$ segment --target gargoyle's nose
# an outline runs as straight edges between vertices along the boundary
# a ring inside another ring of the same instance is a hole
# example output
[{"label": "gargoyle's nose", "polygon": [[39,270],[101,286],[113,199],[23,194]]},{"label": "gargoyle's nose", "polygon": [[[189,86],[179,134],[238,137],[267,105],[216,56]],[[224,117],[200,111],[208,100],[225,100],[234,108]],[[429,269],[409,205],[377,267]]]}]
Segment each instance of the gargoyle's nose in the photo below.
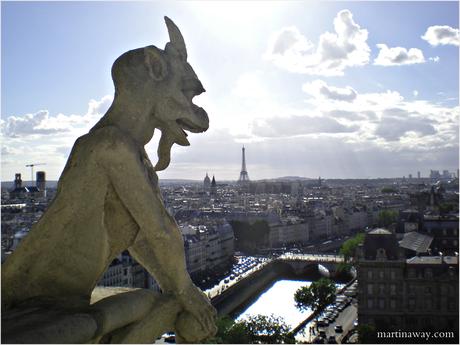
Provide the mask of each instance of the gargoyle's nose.
[{"label": "gargoyle's nose", "polygon": [[199,83],[197,90],[197,95],[201,94],[202,93],[206,92],[206,91],[200,81],[198,81],[198,85]]}]

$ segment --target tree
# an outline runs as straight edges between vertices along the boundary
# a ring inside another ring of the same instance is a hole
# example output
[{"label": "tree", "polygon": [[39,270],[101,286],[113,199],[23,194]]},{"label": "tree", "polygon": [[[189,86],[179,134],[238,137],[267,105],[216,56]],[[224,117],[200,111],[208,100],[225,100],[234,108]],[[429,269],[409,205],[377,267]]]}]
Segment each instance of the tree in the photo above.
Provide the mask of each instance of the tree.
[{"label": "tree", "polygon": [[344,262],[337,264],[336,269],[335,278],[340,280],[342,281],[346,281],[350,280],[353,276],[351,272],[353,266],[349,263]]},{"label": "tree", "polygon": [[384,193],[397,193],[397,190],[395,188],[389,187],[385,187],[381,189],[381,192]]},{"label": "tree", "polygon": [[456,203],[454,202],[446,202],[439,204],[439,210],[441,215],[443,215],[448,214],[452,212],[454,213],[458,213],[459,208],[458,201]]},{"label": "tree", "polygon": [[358,326],[358,342],[361,344],[373,344],[377,343],[376,330],[374,326],[372,325],[367,324],[363,324]]},{"label": "tree", "polygon": [[306,310],[310,308],[317,312],[324,310],[327,306],[335,301],[336,297],[336,287],[333,281],[327,278],[322,278],[312,283],[310,286],[305,286],[298,289],[295,293],[294,298],[296,303],[296,307],[301,311]]},{"label": "tree", "polygon": [[285,323],[283,318],[272,315],[268,316],[262,315],[256,315],[236,322],[228,317],[220,318],[217,322],[218,331],[215,337],[211,339],[208,339],[208,343],[227,344],[236,344],[267,343],[273,344],[284,343],[294,343],[295,341],[294,337],[290,332],[290,328]]},{"label": "tree", "polygon": [[393,210],[383,210],[379,212],[378,217],[378,222],[379,226],[383,227],[387,227],[398,220],[398,212]]},{"label": "tree", "polygon": [[265,343],[269,344],[288,343],[294,343],[294,338],[292,334],[290,334],[290,328],[285,323],[283,318],[272,315],[268,316],[262,315],[251,316],[246,320],[240,321],[243,323],[252,343]]},{"label": "tree", "polygon": [[365,235],[364,233],[358,233],[358,234],[344,242],[341,247],[339,253],[344,256],[345,263],[346,262],[348,262],[350,258],[353,258],[355,254],[355,251],[358,246],[359,245],[363,243]]},{"label": "tree", "polygon": [[234,320],[227,316],[225,316],[217,319],[216,324],[218,330],[216,335],[209,339],[207,339],[206,343],[211,344],[238,344],[249,343],[250,339],[243,324],[239,323],[237,324]]},{"label": "tree", "polygon": [[233,229],[235,236],[236,244],[236,248],[240,250],[252,252],[256,252],[259,248],[264,246],[268,241],[268,237],[270,229],[268,223],[264,220],[258,220],[251,224],[245,221],[231,221],[230,223]]}]

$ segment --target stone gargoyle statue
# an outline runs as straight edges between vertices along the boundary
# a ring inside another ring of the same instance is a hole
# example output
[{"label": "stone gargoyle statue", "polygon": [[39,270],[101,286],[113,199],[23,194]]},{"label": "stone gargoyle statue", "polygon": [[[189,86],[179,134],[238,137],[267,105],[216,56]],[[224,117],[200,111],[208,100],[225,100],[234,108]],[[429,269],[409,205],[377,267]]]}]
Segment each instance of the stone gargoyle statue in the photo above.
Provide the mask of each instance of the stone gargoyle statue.
[{"label": "stone gargoyle statue", "polygon": [[[154,339],[167,331],[175,331],[177,340],[184,342],[197,342],[215,334],[215,311],[208,299],[193,283],[186,269],[183,241],[176,222],[166,211],[160,193],[156,172],[169,166],[171,148],[174,143],[185,146],[190,144],[185,131],[197,133],[207,131],[209,124],[208,113],[191,102],[193,97],[205,91],[195,72],[187,61],[187,52],[183,37],[177,27],[169,18],[165,17],[170,39],[164,50],[151,46],[128,51],[117,58],[112,67],[112,76],[115,87],[114,101],[108,111],[88,133],[77,139],[59,181],[56,196],[43,216],[32,228],[29,234],[2,266],[2,342],[81,342],[152,343]],[[92,304],[90,299],[96,284],[116,256],[126,249],[160,284],[162,294],[140,288],[110,296]],[[151,164],[144,147],[152,139],[155,128],[161,131],[156,166]]]}]

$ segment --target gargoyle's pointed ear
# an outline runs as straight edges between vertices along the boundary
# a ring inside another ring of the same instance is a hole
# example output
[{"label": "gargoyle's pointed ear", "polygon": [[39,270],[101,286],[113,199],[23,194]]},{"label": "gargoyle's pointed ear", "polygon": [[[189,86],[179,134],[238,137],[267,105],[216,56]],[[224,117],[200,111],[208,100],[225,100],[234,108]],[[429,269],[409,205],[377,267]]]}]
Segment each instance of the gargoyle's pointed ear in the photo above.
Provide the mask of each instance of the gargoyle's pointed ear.
[{"label": "gargoyle's pointed ear", "polygon": [[171,44],[174,46],[177,51],[181,54],[185,61],[186,59],[187,61],[187,55],[186,46],[182,35],[180,31],[173,21],[166,16],[164,18],[168,31]]}]

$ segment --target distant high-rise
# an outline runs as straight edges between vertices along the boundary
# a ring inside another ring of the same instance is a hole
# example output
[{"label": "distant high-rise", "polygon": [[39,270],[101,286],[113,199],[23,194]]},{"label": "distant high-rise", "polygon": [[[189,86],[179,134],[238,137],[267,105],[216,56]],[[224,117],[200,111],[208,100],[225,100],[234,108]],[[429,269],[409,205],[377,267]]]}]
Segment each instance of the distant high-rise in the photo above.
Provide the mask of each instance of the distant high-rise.
[{"label": "distant high-rise", "polygon": [[430,178],[433,179],[437,179],[441,178],[441,173],[440,175],[439,170],[430,170]]},{"label": "distant high-rise", "polygon": [[243,145],[242,152],[242,168],[240,174],[240,176],[238,182],[243,184],[249,182],[249,178],[248,173],[246,167],[245,153],[245,149]]},{"label": "distant high-rise", "polygon": [[21,175],[20,173],[16,173],[15,176],[14,185],[15,189],[23,187],[22,186],[22,182]]},{"label": "distant high-rise", "polygon": [[36,172],[36,186],[40,191],[44,191],[46,188],[46,175],[44,171],[40,171]]},{"label": "distant high-rise", "polygon": [[417,178],[420,179],[421,177],[420,171],[418,171],[417,174]]}]

